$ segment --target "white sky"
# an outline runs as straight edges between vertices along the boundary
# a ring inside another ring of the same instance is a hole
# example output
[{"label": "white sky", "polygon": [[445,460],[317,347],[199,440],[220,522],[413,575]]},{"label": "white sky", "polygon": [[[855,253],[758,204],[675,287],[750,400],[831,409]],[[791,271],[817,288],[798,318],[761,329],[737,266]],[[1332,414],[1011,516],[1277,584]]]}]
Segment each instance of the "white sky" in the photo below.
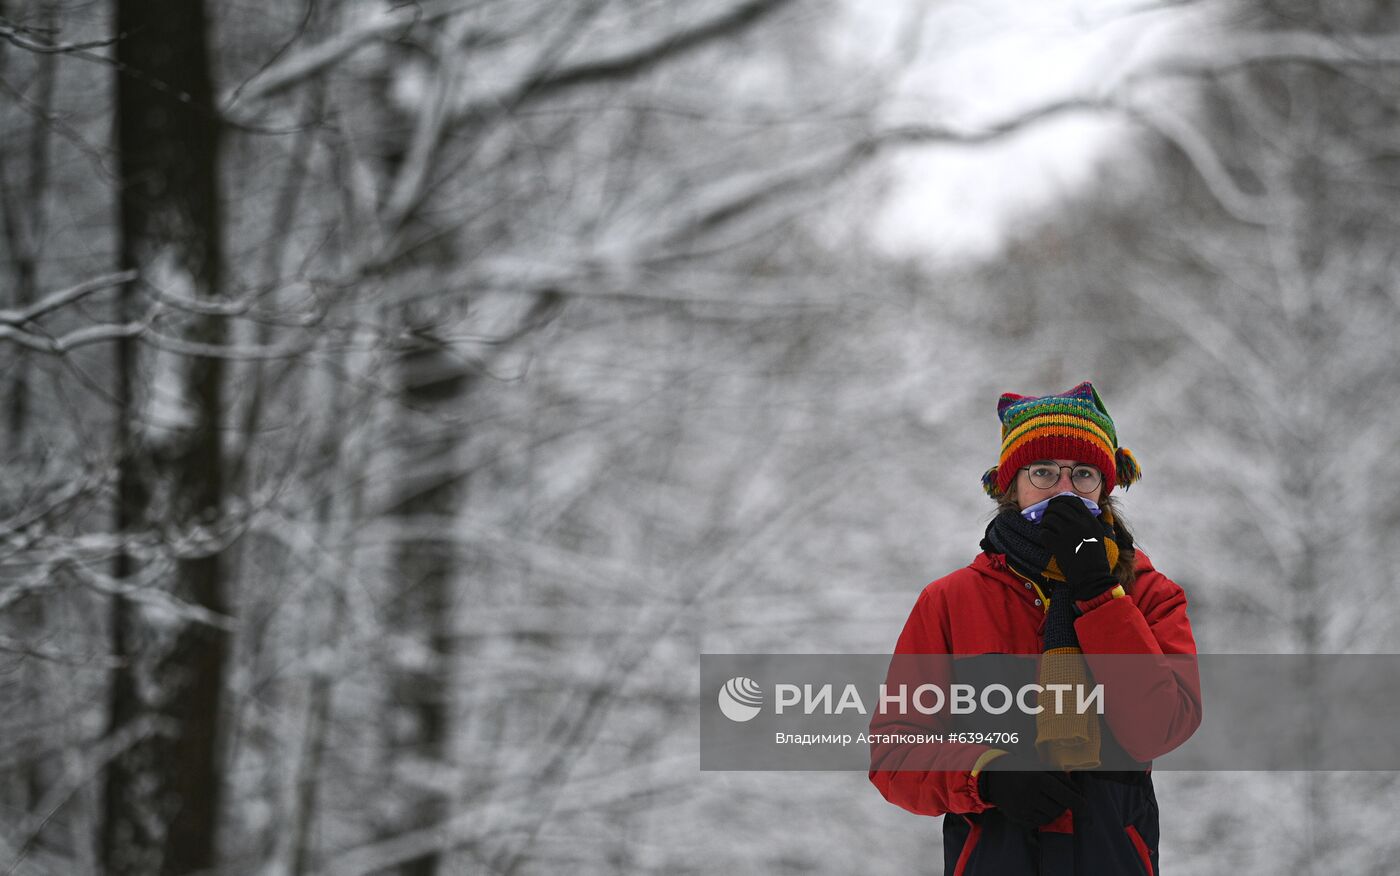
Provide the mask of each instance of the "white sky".
[{"label": "white sky", "polygon": [[[974,129],[1044,101],[1097,91],[1119,74],[1168,49],[1185,16],[1178,10],[1143,11],[1143,0],[966,0],[846,0],[848,51],[889,58],[898,39],[907,38],[917,9],[925,9],[917,62],[896,85],[896,98],[887,121],[953,124]],[[1120,140],[1127,124],[1117,119],[1076,115],[1039,123],[1011,137],[978,146],[932,146],[905,150],[893,161],[898,181],[873,226],[877,242],[894,254],[919,256],[935,261],[993,253],[1009,228],[1052,207],[1061,193],[1088,182],[1095,161]]]}]

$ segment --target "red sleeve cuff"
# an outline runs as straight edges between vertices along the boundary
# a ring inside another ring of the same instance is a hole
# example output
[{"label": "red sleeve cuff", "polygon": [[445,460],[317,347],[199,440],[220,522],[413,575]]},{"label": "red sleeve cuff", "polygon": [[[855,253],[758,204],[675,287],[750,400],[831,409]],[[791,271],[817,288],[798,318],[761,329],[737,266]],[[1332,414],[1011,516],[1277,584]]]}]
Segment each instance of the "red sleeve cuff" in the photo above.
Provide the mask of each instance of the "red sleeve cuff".
[{"label": "red sleeve cuff", "polygon": [[967,774],[966,792],[973,802],[973,808],[970,812],[981,812],[993,805],[983,799],[980,794],[979,785],[980,774],[987,763],[1008,753],[1003,750],[993,748],[985,751],[978,757],[973,767]]},{"label": "red sleeve cuff", "polygon": [[979,782],[979,775],[969,771],[965,773],[966,777],[966,781],[965,792],[972,802],[972,807],[969,811],[973,813],[981,812],[991,808],[991,804],[982,799],[978,788]]}]

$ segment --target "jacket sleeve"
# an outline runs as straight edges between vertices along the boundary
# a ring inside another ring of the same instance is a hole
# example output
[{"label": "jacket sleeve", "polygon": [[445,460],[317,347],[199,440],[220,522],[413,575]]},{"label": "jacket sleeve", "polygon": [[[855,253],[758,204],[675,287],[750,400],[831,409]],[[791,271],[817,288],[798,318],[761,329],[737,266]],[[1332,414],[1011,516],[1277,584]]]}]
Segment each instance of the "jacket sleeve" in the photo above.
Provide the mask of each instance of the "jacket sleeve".
[{"label": "jacket sleeve", "polygon": [[[1104,717],[1117,740],[1129,755],[1140,761],[1149,761],[1178,747],[1192,735],[1202,720],[1202,705],[1194,639],[1188,618],[1186,597],[1180,586],[1152,568],[1141,572],[1131,594],[1109,599],[1085,612],[1075,622],[1076,634],[1095,681],[1104,685]],[[1127,658],[1109,655],[1139,655]]]},{"label": "jacket sleeve", "polygon": [[[940,734],[948,728],[947,712],[924,714],[911,706],[904,708],[881,701],[871,719],[871,780],[887,800],[913,813],[934,816],[950,813],[980,812],[989,807],[977,794],[977,778],[973,770],[990,757],[988,746],[942,742],[877,741],[878,737]],[[887,691],[913,690],[920,684],[933,683],[945,689],[950,679],[949,654],[948,616],[944,597],[936,591],[936,582],[921,593],[898,640],[885,683]]]}]

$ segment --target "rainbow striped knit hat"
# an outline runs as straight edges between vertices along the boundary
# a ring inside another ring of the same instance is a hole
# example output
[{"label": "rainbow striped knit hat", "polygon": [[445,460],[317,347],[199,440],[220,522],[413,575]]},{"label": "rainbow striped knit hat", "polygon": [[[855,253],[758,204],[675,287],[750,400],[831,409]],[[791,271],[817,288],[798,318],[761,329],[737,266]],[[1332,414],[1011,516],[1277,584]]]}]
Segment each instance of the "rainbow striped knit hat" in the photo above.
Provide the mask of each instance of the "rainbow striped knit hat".
[{"label": "rainbow striped knit hat", "polygon": [[1086,381],[1061,394],[1035,398],[1006,392],[998,401],[998,415],[1002,424],[1002,442],[999,463],[983,475],[983,485],[988,495],[998,499],[1006,491],[1020,468],[1038,460],[1071,459],[1093,465],[1102,471],[1108,492],[1120,483],[1126,488],[1140,478],[1141,472],[1135,457],[1127,448],[1119,446],[1113,422],[1093,385]]}]

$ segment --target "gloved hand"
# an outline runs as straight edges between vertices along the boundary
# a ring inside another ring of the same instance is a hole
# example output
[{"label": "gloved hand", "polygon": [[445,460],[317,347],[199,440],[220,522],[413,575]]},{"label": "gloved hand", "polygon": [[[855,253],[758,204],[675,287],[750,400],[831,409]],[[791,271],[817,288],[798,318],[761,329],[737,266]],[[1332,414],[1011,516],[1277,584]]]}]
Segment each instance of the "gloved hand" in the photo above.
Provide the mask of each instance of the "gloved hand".
[{"label": "gloved hand", "polygon": [[1115,585],[1117,581],[1109,567],[1104,540],[1104,526],[1077,497],[1062,495],[1050,500],[1039,527],[1041,545],[1051,551],[1070,588],[1072,598],[1077,601],[1092,599]]},{"label": "gloved hand", "polygon": [[1012,753],[997,757],[986,764],[978,775],[978,793],[984,801],[997,807],[1008,820],[1025,827],[1035,828],[1051,822],[1067,809],[1087,811],[1087,799],[1074,786],[1068,773],[1052,769],[1026,755]]}]

